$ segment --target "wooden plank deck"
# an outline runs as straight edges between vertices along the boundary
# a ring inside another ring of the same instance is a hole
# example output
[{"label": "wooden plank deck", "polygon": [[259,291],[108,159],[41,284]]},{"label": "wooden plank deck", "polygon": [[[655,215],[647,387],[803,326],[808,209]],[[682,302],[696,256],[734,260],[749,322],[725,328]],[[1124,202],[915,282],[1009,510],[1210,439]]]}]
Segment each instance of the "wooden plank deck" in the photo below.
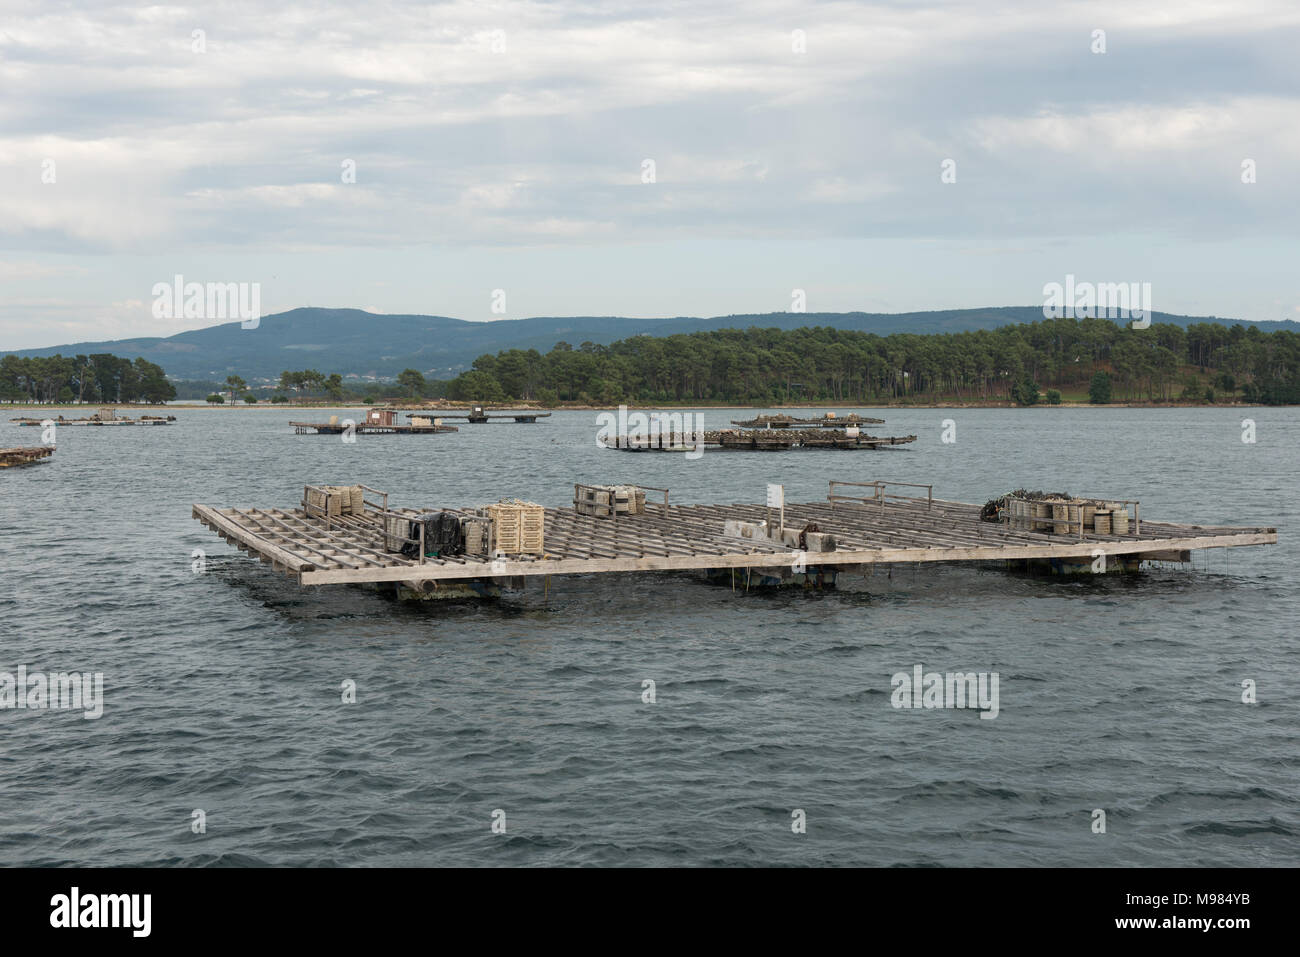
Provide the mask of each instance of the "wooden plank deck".
[{"label": "wooden plank deck", "polygon": [[176,417],[143,416],[137,419],[126,418],[104,419],[89,418],[71,419],[58,418],[45,420],[34,418],[10,419],[22,427],[43,427],[44,421],[53,421],[57,427],[121,427],[144,426],[166,426],[171,424]]},{"label": "wooden plank deck", "polygon": [[[377,424],[361,422],[351,426],[353,434],[423,434],[454,433],[459,431],[458,427],[445,425],[414,425],[397,423],[391,424]],[[317,434],[338,435],[347,431],[349,426],[339,423],[312,423],[291,421],[289,425],[293,426],[296,434],[309,434],[313,432]]]},{"label": "wooden plank deck", "polygon": [[12,467],[36,463],[46,460],[56,449],[52,446],[37,446],[35,447],[13,447],[0,449],[0,468]]},{"label": "wooden plank deck", "polygon": [[[600,518],[579,514],[571,508],[545,508],[545,552],[542,557],[508,556],[501,560],[463,555],[420,561],[384,551],[382,526],[368,518],[345,516],[327,523],[298,509],[223,508],[194,504],[192,516],[229,542],[307,585],[373,582],[414,583],[462,579],[618,572],[788,567],[800,553],[768,538],[743,539],[724,536],[725,521],[762,521],[771,514],[763,505],[649,505],[645,514]],[[785,528],[799,529],[812,522],[837,537],[837,551],[805,554],[807,565],[849,567],[879,564],[1057,558],[1090,561],[1096,548],[1111,556],[1165,555],[1193,549],[1276,544],[1276,528],[1200,526],[1142,520],[1140,535],[1061,535],[981,521],[979,505],[938,500],[906,500],[872,504],[817,502],[785,505]],[[412,518],[425,509],[393,509]],[[447,508],[464,515],[473,508]]]},{"label": "wooden plank deck", "polygon": [[813,427],[818,428],[842,428],[847,426],[878,425],[886,424],[884,419],[861,416],[857,413],[850,413],[846,415],[830,416],[825,415],[813,418],[798,418],[782,413],[768,414],[745,420],[731,420],[731,424],[745,428],[772,429]]},{"label": "wooden plank deck", "polygon": [[443,410],[439,409],[430,409],[416,410],[408,413],[408,418],[415,416],[448,419],[466,420],[471,423],[482,424],[495,420],[512,420],[518,423],[536,423],[537,419],[550,417],[553,413],[530,409],[522,409],[513,411],[500,409],[486,410],[480,406],[471,409],[455,408]]},{"label": "wooden plank deck", "polygon": [[697,433],[652,433],[614,436],[604,441],[604,448],[630,452],[651,451],[681,452],[696,449],[698,445],[733,450],[834,449],[870,449],[907,444],[916,441],[916,435],[879,437],[860,432],[852,434],[843,429],[815,428],[808,429],[774,428],[770,429],[739,429],[703,430]]},{"label": "wooden plank deck", "polygon": [[517,423],[534,423],[540,418],[550,417],[551,413],[547,412],[521,412],[519,413],[497,413],[477,415],[469,414],[438,414],[438,418],[451,419],[466,419],[469,423],[482,424],[487,423],[493,420],[512,420]]}]

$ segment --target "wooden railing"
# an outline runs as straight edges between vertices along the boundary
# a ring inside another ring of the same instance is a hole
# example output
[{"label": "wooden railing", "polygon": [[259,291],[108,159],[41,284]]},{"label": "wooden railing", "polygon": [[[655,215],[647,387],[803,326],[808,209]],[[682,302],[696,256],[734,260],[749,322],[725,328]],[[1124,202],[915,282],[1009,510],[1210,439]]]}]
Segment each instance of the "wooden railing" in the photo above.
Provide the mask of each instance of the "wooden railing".
[{"label": "wooden railing", "polygon": [[659,506],[662,510],[662,517],[667,518],[669,506],[669,489],[644,486],[637,486],[647,491],[661,492],[663,496],[663,502]]},{"label": "wooden railing", "polygon": [[[833,509],[836,502],[845,502],[862,505],[878,505],[882,512],[887,501],[925,503],[927,510],[933,509],[933,486],[925,484],[886,481],[854,482],[830,480],[828,499]],[[873,493],[869,496],[837,494],[836,487],[870,489]],[[888,491],[891,487],[925,489],[927,494],[923,497]]]},{"label": "wooden railing", "polygon": [[[383,539],[385,551],[390,547],[390,540],[399,540],[405,543],[418,543],[418,564],[425,564],[425,531],[423,523],[419,523],[417,535],[390,536],[387,529],[387,518],[411,521],[409,516],[388,510],[389,493],[359,483],[363,491],[363,515],[350,515],[351,521],[345,521],[343,516],[331,516],[327,511],[309,505],[305,497],[302,504],[307,516],[324,519],[326,530],[332,530],[335,524],[356,528],[360,528],[375,525]],[[370,493],[378,498],[368,500],[364,493]]]}]

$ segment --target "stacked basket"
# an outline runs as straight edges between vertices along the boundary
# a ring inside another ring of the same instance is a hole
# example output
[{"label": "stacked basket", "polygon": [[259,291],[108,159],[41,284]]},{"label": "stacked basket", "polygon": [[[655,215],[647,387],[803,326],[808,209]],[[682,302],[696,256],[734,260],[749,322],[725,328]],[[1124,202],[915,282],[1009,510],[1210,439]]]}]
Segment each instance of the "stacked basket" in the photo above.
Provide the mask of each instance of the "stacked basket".
[{"label": "stacked basket", "polygon": [[524,554],[540,556],[543,552],[544,540],[544,510],[542,506],[516,499],[487,506],[479,511],[492,519],[492,531],[496,550],[506,554]]},{"label": "stacked basket", "polygon": [[314,512],[331,517],[338,517],[342,515],[364,515],[364,488],[360,485],[346,486],[310,485],[304,487],[304,503],[309,513]]}]

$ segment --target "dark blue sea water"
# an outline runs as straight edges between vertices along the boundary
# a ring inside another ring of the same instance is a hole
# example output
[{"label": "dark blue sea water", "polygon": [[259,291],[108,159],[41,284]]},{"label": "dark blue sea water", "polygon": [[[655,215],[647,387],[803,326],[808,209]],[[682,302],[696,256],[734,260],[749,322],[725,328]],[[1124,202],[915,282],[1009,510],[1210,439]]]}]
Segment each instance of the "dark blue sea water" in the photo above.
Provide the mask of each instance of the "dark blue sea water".
[{"label": "dark blue sea water", "polygon": [[[63,429],[49,464],[0,472],[0,669],[103,672],[104,712],[98,721],[67,711],[0,710],[0,865],[770,865],[1280,865],[1300,862],[1300,636],[1296,519],[1300,429],[1293,410],[887,410],[885,434],[919,434],[915,446],[882,452],[707,453],[700,459],[598,450],[595,413],[564,412],[536,425],[462,426],[459,435],[327,437],[293,435],[286,410],[181,410],[172,428]],[[895,567],[823,595],[738,593],[680,574],[572,577],[479,604],[406,604],[354,587],[301,588],[215,538],[190,518],[190,504],[294,506],[305,482],[364,483],[394,492],[397,505],[480,504],[508,495],[567,505],[574,480],[670,486],[674,502],[762,502],[766,482],[784,482],[790,501],[823,500],[830,479],[933,482],[940,497],[977,502],[1020,486],[1141,500],[1144,519],[1280,526],[1279,546],[1197,554],[1194,567],[1155,568],[1138,576],[1068,580],[1017,577],[991,568]],[[893,709],[890,677],[914,667],[1000,673],[1000,715],[981,721],[976,711]],[[40,433],[0,422],[0,445],[36,444]],[[1257,421],[1257,442],[1241,442],[1243,417]],[[943,419],[956,421],[957,444],[940,442]],[[1241,703],[1244,679],[1257,682],[1258,704]],[[1107,833],[1092,833],[1093,809],[1107,811]],[[357,703],[341,703],[343,681],[356,681]],[[641,703],[644,680],[656,681],[657,703]],[[793,810],[806,812],[807,833],[792,833]],[[191,572],[194,548],[208,553],[204,573]],[[737,416],[704,410],[709,428]],[[206,833],[192,833],[194,810],[206,813]],[[491,832],[495,810],[505,811],[506,833]]]}]

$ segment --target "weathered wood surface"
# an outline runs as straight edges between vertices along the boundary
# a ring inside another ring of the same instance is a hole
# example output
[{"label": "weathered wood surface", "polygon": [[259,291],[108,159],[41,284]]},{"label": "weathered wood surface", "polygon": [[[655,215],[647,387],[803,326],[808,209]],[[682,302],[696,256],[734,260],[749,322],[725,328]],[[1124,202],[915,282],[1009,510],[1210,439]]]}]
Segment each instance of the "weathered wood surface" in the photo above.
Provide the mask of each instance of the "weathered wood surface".
[{"label": "weathered wood surface", "polygon": [[[457,427],[445,425],[430,425],[426,426],[403,424],[382,425],[359,422],[351,427],[355,434],[421,434],[454,433],[459,431]],[[347,431],[350,427],[341,423],[311,423],[290,421],[289,425],[294,426],[296,434],[308,434],[312,432],[319,434],[339,435]]]},{"label": "weathered wood surface", "polygon": [[[141,426],[165,426],[176,420],[174,416],[165,417],[157,416],[143,416],[138,419],[125,418],[103,419],[94,418],[66,419],[61,417],[50,419],[57,427],[118,427]],[[13,418],[12,421],[23,427],[41,427],[46,420],[35,418]]]},{"label": "weathered wood surface", "polygon": [[465,419],[471,423],[481,424],[494,420],[502,420],[509,419],[519,423],[533,423],[539,418],[549,417],[552,413],[530,412],[522,412],[518,413],[492,413],[479,415],[469,414],[449,414],[437,413],[436,418]]},{"label": "weathered wood surface", "polygon": [[53,446],[38,446],[36,447],[14,447],[0,449],[0,468],[4,468],[35,463],[47,459],[55,450]]},{"label": "weathered wood surface", "polygon": [[770,429],[784,429],[802,427],[823,427],[834,428],[867,424],[876,425],[885,424],[885,419],[866,417],[853,413],[842,416],[825,416],[810,418],[797,418],[783,413],[770,415],[764,415],[746,420],[732,420],[731,424],[747,428]]},{"label": "weathered wood surface", "polygon": [[[408,413],[408,417],[415,416],[445,419],[463,419],[473,423],[485,423],[491,420],[511,420],[522,423],[532,423],[541,418],[550,417],[553,413],[530,409],[508,410],[487,410],[480,408],[466,409],[462,408],[436,409],[419,409]],[[403,407],[388,407],[397,411],[403,411]]]},{"label": "weathered wood surface", "polygon": [[916,441],[916,435],[879,437],[861,433],[852,436],[846,430],[777,428],[773,429],[732,429],[677,433],[656,433],[616,436],[605,440],[605,447],[622,451],[686,451],[700,446],[742,450],[777,450],[797,448],[846,449],[867,449],[906,444]]},{"label": "weathered wood surface", "polygon": [[[715,568],[775,568],[790,565],[799,553],[770,539],[737,539],[722,534],[726,520],[763,521],[768,511],[761,505],[649,505],[645,514],[600,518],[579,514],[571,508],[545,510],[545,553],[539,558],[508,556],[495,562],[489,557],[462,555],[419,561],[384,552],[382,527],[375,521],[355,516],[332,519],[331,527],[299,510],[216,508],[195,503],[192,516],[224,538],[294,576],[303,585],[391,581],[414,582],[472,578]],[[1023,530],[979,520],[979,505],[936,500],[930,509],[922,502],[888,502],[884,506],[819,503],[785,505],[786,527],[799,529],[812,522],[836,537],[837,551],[806,554],[807,564],[844,566],[916,562],[954,562],[1033,558],[1092,559],[1094,549],[1115,556],[1277,543],[1276,528],[1199,526],[1143,521],[1141,535],[1061,535]],[[426,509],[394,509],[411,517]],[[472,514],[473,508],[449,508],[461,514]]]}]

